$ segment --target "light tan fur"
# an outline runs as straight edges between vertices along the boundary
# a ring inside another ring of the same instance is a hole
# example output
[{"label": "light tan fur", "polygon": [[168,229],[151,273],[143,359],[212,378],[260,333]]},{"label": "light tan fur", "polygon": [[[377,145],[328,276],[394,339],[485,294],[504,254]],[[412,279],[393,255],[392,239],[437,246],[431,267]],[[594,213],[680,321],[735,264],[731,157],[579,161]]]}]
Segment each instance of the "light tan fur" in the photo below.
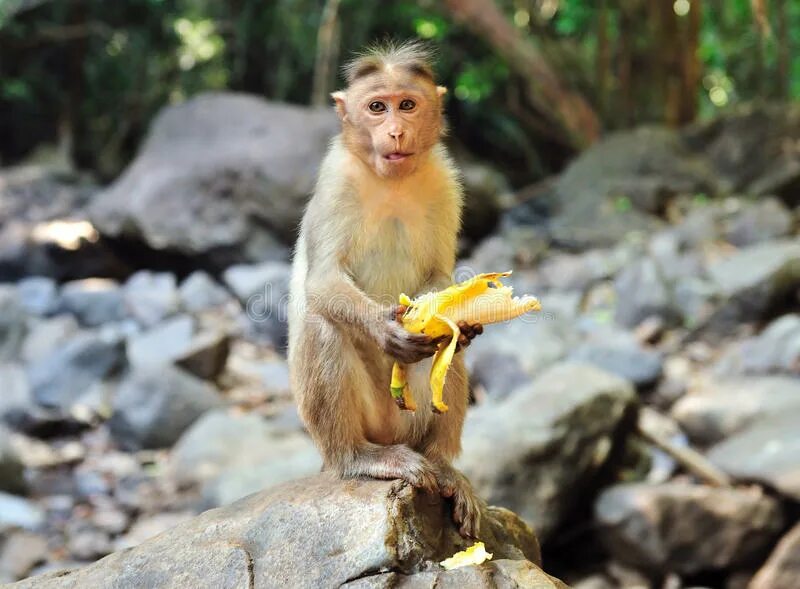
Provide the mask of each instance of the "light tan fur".
[{"label": "light tan fur", "polygon": [[[463,195],[455,168],[440,140],[443,131],[441,98],[444,90],[436,86],[425,55],[416,45],[402,45],[371,52],[347,66],[348,89],[333,94],[342,124],[342,134],[334,139],[320,171],[316,190],[305,212],[295,253],[290,289],[289,360],[292,386],[305,424],[324,457],[325,466],[343,475],[406,479],[413,485],[455,497],[455,516],[466,536],[478,534],[479,504],[467,480],[450,465],[460,450],[460,437],[467,404],[467,377],[459,356],[448,373],[444,396],[451,410],[435,416],[430,409],[428,375],[435,342],[404,330],[393,318],[400,292],[414,296],[450,285],[455,258]],[[409,382],[420,408],[414,413],[400,411],[388,393],[392,362],[421,360],[409,366]],[[373,113],[373,102],[380,101],[387,110]]]}]

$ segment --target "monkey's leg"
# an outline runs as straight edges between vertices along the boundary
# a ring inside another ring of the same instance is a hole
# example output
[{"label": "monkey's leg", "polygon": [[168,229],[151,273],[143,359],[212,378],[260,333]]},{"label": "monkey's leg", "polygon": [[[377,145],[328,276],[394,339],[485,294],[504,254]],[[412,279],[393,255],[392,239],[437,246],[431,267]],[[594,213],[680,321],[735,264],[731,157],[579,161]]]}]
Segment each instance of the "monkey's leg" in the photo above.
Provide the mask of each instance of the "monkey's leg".
[{"label": "monkey's leg", "polygon": [[301,415],[311,435],[321,452],[325,465],[343,477],[365,476],[383,479],[402,479],[416,487],[438,492],[433,466],[425,457],[403,444],[378,444],[378,435],[389,441],[393,440],[391,415],[396,415],[397,409],[383,389],[376,393],[376,384],[349,336],[323,321],[304,325],[303,341],[298,348],[306,352],[300,357],[293,358],[297,369],[293,371]]},{"label": "monkey's leg", "polygon": [[484,505],[465,476],[452,466],[452,461],[460,451],[460,440],[468,402],[468,389],[466,371],[463,364],[463,358],[458,354],[452,363],[445,383],[444,394],[449,406],[449,411],[434,416],[431,420],[429,429],[423,445],[423,453],[433,464],[441,495],[453,499],[453,516],[462,536],[474,538],[478,536],[480,529],[481,510]]}]

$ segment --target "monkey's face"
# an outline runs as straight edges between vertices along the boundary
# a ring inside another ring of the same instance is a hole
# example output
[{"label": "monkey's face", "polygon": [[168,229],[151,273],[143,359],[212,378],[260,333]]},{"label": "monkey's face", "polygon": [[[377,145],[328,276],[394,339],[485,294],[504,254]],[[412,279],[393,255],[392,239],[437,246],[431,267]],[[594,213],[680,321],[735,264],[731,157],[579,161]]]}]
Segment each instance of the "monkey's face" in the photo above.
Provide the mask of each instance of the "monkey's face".
[{"label": "monkey's face", "polygon": [[343,126],[343,134],[346,145],[381,177],[396,178],[406,176],[414,172],[440,138],[442,131],[441,97],[445,90],[426,79],[403,72],[390,73],[385,71],[367,76],[355,82],[346,92],[334,94]]}]

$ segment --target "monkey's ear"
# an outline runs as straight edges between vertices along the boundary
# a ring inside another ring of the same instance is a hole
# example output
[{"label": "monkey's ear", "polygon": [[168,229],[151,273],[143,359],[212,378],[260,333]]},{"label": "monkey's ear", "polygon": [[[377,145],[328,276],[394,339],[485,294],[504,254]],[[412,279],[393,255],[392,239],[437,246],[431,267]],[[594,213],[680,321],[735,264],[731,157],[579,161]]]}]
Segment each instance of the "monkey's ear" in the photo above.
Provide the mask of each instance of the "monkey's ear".
[{"label": "monkey's ear", "polygon": [[448,91],[446,87],[442,86],[436,86],[436,91],[438,96],[440,97],[444,96],[447,92]]},{"label": "monkey's ear", "polygon": [[335,102],[335,108],[338,115],[341,120],[344,120],[346,113],[346,105],[345,101],[346,97],[345,93],[341,91],[337,91],[330,94]]}]

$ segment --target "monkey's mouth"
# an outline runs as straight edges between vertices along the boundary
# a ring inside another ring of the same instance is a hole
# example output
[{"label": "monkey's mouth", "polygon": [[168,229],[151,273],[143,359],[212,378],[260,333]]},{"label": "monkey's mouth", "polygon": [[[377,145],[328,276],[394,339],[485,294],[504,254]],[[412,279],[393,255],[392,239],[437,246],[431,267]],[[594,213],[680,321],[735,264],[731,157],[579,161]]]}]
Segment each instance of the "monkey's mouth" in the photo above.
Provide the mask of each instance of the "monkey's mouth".
[{"label": "monkey's mouth", "polygon": [[384,158],[390,161],[402,161],[414,154],[410,153],[397,152],[393,152],[384,156]]}]

